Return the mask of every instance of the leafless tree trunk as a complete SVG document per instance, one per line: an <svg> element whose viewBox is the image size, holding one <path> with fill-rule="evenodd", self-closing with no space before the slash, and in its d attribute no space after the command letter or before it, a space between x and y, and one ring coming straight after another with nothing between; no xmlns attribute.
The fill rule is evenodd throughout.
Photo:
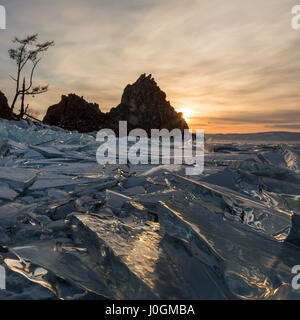
<svg viewBox="0 0 300 320"><path fill-rule="evenodd" d="M29 36L24 39L15 38L13 42L20 45L18 48L9 50L9 54L10 58L16 62L17 66L17 75L15 78L10 76L16 83L16 89L14 98L11 105L11 110L13 113L17 100L21 94L21 103L20 112L17 118L23 118L26 114L26 110L24 109L25 103L25 95L35 95L44 93L48 91L48 86L37 86L32 89L33 83L33 78L35 70L38 64L42 60L38 56L43 52L47 51L49 47L54 45L53 41L40 44L37 41L38 34ZM24 68L28 62L32 62L32 67L31 72L29 78L29 84L26 89L26 77L23 77L22 89L20 89L21 84L20 84L22 72Z"/></svg>
<svg viewBox="0 0 300 320"><path fill-rule="evenodd" d="M19 118L23 118L23 117L25 113L24 105L25 101L25 87L26 81L24 76L23 81L22 91L21 95L22 93L20 113L18 116Z"/></svg>

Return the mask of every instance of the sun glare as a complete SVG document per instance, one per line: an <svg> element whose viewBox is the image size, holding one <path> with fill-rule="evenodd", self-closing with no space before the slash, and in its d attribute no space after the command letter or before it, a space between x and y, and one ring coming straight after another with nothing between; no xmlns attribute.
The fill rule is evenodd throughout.
<svg viewBox="0 0 300 320"><path fill-rule="evenodd" d="M189 121L192 115L192 111L190 109L186 108L181 108L183 109L179 109L178 112L181 112L183 114L183 118L187 121Z"/></svg>

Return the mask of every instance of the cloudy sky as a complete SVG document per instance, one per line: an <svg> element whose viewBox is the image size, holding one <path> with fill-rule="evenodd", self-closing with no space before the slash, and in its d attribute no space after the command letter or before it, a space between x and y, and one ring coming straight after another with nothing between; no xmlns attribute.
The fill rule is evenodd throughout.
<svg viewBox="0 0 300 320"><path fill-rule="evenodd" d="M102 111L107 111L119 103L125 86L135 81L141 73L151 73L177 110L184 111L192 128L201 128L210 133L270 131L300 131L300 30L296 31L291 28L292 7L299 3L295 0L227 0L22 0L0 0L0 4L5 6L7 11L7 30L0 30L0 89L11 99L15 87L9 76L15 72L14 65L8 58L7 51L11 45L11 39L15 36L21 37L38 32L41 40L55 40L56 45L48 51L37 71L36 83L49 84L50 92L27 101L42 118L48 106L58 102L62 94L75 93L99 104Z"/></svg>

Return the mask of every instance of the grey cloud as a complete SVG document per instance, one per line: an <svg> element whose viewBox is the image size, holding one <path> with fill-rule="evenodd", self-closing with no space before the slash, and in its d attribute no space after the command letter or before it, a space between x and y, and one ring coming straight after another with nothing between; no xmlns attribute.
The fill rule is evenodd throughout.
<svg viewBox="0 0 300 320"><path fill-rule="evenodd" d="M231 0L226 2L219 0L204 1L194 0L54 0L26 0L26 6L22 6L23 0L3 1L8 13L8 30L0 33L0 85L10 98L14 89L7 76L15 71L7 56L10 40L16 35L21 36L27 33L39 31L42 39L55 39L56 45L45 57L38 71L39 80L50 85L51 91L45 96L31 101L32 106L42 114L49 105L56 103L62 93L75 92L100 104L101 109L105 110L118 104L124 87L135 80L141 73L148 72L153 74L175 108L192 106L194 114L199 114L200 119L209 118L210 123L242 123L250 122L260 124L270 121L274 124L291 123L300 114L295 111L299 107L300 51L300 33L291 29L290 23L293 0L271 0L264 2L257 0Z"/></svg>

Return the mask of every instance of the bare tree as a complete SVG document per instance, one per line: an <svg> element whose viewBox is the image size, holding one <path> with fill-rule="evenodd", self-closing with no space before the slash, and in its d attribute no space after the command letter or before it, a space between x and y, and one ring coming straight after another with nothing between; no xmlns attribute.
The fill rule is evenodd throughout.
<svg viewBox="0 0 300 320"><path fill-rule="evenodd" d="M54 41L49 41L42 43L37 43L38 34L33 34L35 35L28 36L24 39L20 39L16 37L13 41L13 43L17 43L18 47L14 49L9 49L9 55L12 60L16 62L17 68L17 73L16 77L9 76L16 82L16 89L14 98L11 106L11 110L13 113L17 100L21 95L21 103L19 115L16 117L22 118L26 115L27 111L25 107L25 96L30 95L34 96L40 94L42 94L48 91L48 86L37 86L33 87L33 79L35 70L40 61L41 61L40 54L48 50L52 46L54 45ZM25 66L29 63L31 63L31 70L29 74L29 81L30 82L26 83L26 76L23 76Z"/></svg>

